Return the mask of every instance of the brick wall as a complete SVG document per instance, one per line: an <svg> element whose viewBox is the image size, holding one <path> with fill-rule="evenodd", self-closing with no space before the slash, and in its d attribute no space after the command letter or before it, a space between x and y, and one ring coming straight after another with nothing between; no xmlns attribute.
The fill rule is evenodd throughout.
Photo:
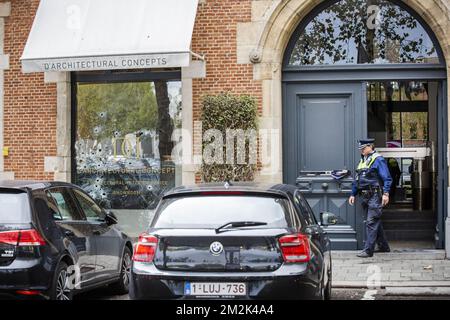
<svg viewBox="0 0 450 320"><path fill-rule="evenodd" d="M5 70L4 93L4 146L9 147L9 156L5 157L5 164L4 171L14 171L16 179L53 179L53 174L44 173L44 156L56 156L56 84L44 84L44 73L22 74L21 69L20 57L22 53L40 0L12 0L11 5L11 15L5 19L5 29L4 52L10 56L10 70Z"/></svg>
<svg viewBox="0 0 450 320"><path fill-rule="evenodd" d="M251 21L251 0L207 0L199 4L193 35L192 44L192 49L194 52L204 54L206 58L206 78L198 79L193 79L193 120L196 121L200 120L201 114L201 99L204 94L215 94L227 91L238 94L249 94L255 97L257 101L259 110L261 113L262 97L262 82L253 80L253 66L250 64L237 64L236 43L236 37L237 23ZM200 177L197 173L195 181L200 182Z"/></svg>

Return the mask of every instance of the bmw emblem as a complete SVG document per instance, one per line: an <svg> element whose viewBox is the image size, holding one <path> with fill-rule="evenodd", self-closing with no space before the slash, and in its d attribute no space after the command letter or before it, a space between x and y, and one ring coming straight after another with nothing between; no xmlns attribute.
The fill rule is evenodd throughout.
<svg viewBox="0 0 450 320"><path fill-rule="evenodd" d="M210 247L210 251L212 255L216 256L220 255L223 251L223 245L219 242L216 241L216 242L211 243Z"/></svg>

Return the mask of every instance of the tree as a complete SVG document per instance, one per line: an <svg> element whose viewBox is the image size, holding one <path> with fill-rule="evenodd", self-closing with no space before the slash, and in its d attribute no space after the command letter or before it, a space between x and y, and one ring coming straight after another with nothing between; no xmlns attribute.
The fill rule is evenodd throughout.
<svg viewBox="0 0 450 320"><path fill-rule="evenodd" d="M78 85L77 100L78 98L77 111L77 130L78 138L80 139L101 141L119 135L123 136L129 133L137 133L141 130L152 130L156 129L158 120L157 103L153 88L151 82L145 82L141 83L92 84L82 84Z"/></svg>
<svg viewBox="0 0 450 320"><path fill-rule="evenodd" d="M327 8L317 15L305 28L294 47L289 63L293 65L360 63L374 63L381 59L393 63L417 62L421 59L433 57L435 53L435 49L425 31L416 19L403 9L389 1L379 0L342 0ZM377 6L379 14L373 11L373 6Z"/></svg>

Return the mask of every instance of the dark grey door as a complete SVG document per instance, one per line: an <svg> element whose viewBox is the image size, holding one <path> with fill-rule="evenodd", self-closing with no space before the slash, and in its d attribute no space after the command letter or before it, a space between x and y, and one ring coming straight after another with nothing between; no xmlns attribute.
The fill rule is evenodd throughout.
<svg viewBox="0 0 450 320"><path fill-rule="evenodd" d="M286 183L297 184L304 194L318 220L320 212L326 211L333 212L341 218L338 226L327 227L332 243L332 247L336 249L356 249L362 246L363 228L362 217L359 206L350 206L347 201L351 188L351 177L337 182L331 177L330 172L337 169L348 169L353 172L359 157L355 142L367 132L366 113L365 84L360 82L357 83L320 83L308 84L290 83L284 84L283 129L283 178Z"/></svg>

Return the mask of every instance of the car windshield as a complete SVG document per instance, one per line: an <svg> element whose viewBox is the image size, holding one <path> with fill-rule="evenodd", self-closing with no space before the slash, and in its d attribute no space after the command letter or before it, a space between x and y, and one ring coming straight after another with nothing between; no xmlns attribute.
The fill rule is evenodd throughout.
<svg viewBox="0 0 450 320"><path fill-rule="evenodd" d="M247 228L281 228L290 227L292 224L289 213L288 199L281 198L256 196L190 196L181 198L170 198L163 200L157 212L151 227L156 228L217 228L223 225L231 222L248 221L256 221L266 223L265 225L253 226Z"/></svg>
<svg viewBox="0 0 450 320"><path fill-rule="evenodd" d="M30 221L30 210L28 201L28 197L26 193L0 193L0 224L7 224L24 223Z"/></svg>

